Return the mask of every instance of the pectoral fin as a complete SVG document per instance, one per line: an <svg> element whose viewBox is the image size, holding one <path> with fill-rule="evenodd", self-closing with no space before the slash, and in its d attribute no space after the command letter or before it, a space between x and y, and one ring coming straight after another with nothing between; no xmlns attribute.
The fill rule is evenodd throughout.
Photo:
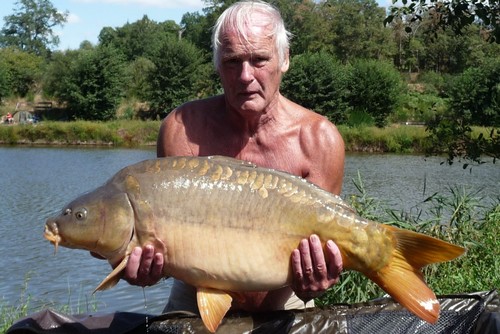
<svg viewBox="0 0 500 334"><path fill-rule="evenodd" d="M106 278L97 286L93 292L105 290L111 288L116 285L121 278L123 270L124 270L127 264L129 258L128 254L114 269L110 274L108 274Z"/></svg>
<svg viewBox="0 0 500 334"><path fill-rule="evenodd" d="M204 324L210 332L214 333L217 329L225 315L231 306L232 301L232 297L227 293L219 290L207 288L197 288L197 301L200 314Z"/></svg>

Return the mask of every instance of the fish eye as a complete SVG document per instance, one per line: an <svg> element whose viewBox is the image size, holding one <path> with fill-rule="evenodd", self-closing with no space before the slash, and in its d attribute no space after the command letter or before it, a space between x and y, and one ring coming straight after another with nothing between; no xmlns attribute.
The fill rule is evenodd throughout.
<svg viewBox="0 0 500 334"><path fill-rule="evenodd" d="M75 216L77 220L84 220L87 216L87 211L86 209L82 209L80 210L76 212L75 211Z"/></svg>

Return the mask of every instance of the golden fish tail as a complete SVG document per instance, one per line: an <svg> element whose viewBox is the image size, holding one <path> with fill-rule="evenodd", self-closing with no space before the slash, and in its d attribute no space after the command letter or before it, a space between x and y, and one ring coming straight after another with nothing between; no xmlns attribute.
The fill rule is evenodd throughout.
<svg viewBox="0 0 500 334"><path fill-rule="evenodd" d="M451 260L459 256L464 253L464 248L443 241L423 234L401 229L386 225L381 225L385 228L389 229L394 236L396 244L391 261L384 267L376 272L365 273L368 277L376 283L388 293L397 301L422 319L430 323L434 323L438 320L439 314L439 303L434 293L427 285L424 280L420 269L424 266L429 264L443 262Z"/></svg>

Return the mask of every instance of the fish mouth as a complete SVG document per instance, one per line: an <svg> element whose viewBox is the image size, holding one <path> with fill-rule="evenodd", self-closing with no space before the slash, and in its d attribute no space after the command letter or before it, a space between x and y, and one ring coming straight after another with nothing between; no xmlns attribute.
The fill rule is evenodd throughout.
<svg viewBox="0 0 500 334"><path fill-rule="evenodd" d="M48 240L53 244L55 248L54 253L57 253L59 243L61 242L61 237L59 234L57 226L54 222L53 222L45 224L44 237Z"/></svg>

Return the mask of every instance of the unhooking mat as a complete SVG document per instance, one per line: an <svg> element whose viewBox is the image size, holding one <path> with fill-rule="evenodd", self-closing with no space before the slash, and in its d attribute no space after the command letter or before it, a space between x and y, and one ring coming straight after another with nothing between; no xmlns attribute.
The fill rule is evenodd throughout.
<svg viewBox="0 0 500 334"><path fill-rule="evenodd" d="M390 298L384 298L369 302L346 305L338 304L322 308L317 307L306 310L280 311L250 314L246 313L230 313L224 319L216 334L265 333L319 334L324 333L343 333L350 334L365 333L369 334L384 333L411 333L500 334L500 298L496 290L488 292L481 292L468 294L440 296L441 309L440 318L435 325L428 324L416 317ZM135 313L120 312L109 314L66 315L50 310L44 310L18 321L8 330L6 334L24 334L43 333L58 334L62 333L89 334L129 334L146 333L153 334L208 333L200 318L192 314L181 312L175 312L157 316Z"/></svg>

